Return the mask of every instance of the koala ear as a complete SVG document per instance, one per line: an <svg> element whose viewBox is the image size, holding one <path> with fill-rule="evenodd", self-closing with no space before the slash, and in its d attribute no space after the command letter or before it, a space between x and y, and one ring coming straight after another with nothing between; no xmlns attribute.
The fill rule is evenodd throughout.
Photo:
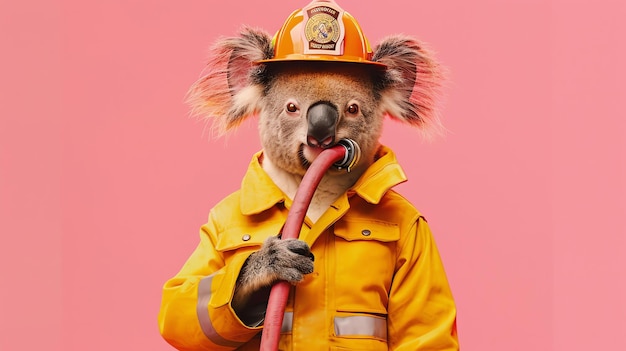
<svg viewBox="0 0 626 351"><path fill-rule="evenodd" d="M382 80L381 105L387 114L394 118L420 128L425 131L439 131L441 127L437 109L437 103L443 78L442 69L433 56L423 45L415 39L401 35L386 37L376 48L372 60L387 64L387 69Z"/></svg>
<svg viewBox="0 0 626 351"><path fill-rule="evenodd" d="M208 63L199 80L194 83L187 94L186 100L192 109L191 114L205 119L216 118L214 125L220 135L237 126L247 117L255 114L259 110L258 102L263 93L264 71L264 65L255 63L256 61L271 58L273 54L270 35L261 30L244 27L239 36L220 39L210 50Z"/></svg>

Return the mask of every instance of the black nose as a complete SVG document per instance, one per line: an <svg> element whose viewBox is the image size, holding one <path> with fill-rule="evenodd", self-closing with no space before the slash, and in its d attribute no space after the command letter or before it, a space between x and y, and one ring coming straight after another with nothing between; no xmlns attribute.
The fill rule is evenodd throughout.
<svg viewBox="0 0 626 351"><path fill-rule="evenodd" d="M310 107L307 112L308 127L307 138L307 143L309 146L316 147L327 148L334 145L336 127L338 119L338 111L336 107L327 102L317 102Z"/></svg>

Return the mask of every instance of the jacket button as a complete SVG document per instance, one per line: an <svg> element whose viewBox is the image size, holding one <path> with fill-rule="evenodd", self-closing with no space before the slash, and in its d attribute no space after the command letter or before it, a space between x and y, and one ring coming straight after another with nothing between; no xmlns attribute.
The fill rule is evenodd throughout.
<svg viewBox="0 0 626 351"><path fill-rule="evenodd" d="M365 236L369 236L371 233L371 231L367 229L363 229L365 230L362 230L362 235Z"/></svg>
<svg viewBox="0 0 626 351"><path fill-rule="evenodd" d="M251 238L252 237L248 234L246 234L242 236L242 240L245 241L249 241Z"/></svg>

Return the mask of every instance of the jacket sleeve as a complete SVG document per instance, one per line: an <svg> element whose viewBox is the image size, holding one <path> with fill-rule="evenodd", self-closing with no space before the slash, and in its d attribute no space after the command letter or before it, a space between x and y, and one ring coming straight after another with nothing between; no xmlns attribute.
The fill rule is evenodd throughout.
<svg viewBox="0 0 626 351"><path fill-rule="evenodd" d="M455 351L459 349L456 327L456 309L443 266L429 227L423 217L419 217L411 227L408 233L399 244L401 246L396 268L396 273L392 284L388 309L388 329L390 350L399 351L433 350L444 351Z"/></svg>
<svg viewBox="0 0 626 351"><path fill-rule="evenodd" d="M214 220L213 212L210 213L208 222L200 229L200 243L176 276L165 283L163 290L161 306L158 319L161 334L167 342L179 350L234 350L249 340L262 329L248 327L242 323L233 310L230 303L234 290L237 277L248 255L243 253L227 258L216 248L218 228Z"/></svg>

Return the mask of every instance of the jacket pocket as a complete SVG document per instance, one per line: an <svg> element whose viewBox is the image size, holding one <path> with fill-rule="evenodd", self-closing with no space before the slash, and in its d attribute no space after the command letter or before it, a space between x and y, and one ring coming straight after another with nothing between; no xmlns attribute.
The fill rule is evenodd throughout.
<svg viewBox="0 0 626 351"><path fill-rule="evenodd" d="M346 221L341 221L335 224L334 230L335 236L335 302L337 311L342 312L380 314L385 316L387 312L388 297L395 266L396 250L396 244L400 236L400 230L396 224L369 220L352 220Z"/></svg>
<svg viewBox="0 0 626 351"><path fill-rule="evenodd" d="M223 253L230 251L245 248L260 248L263 243L268 237L278 235L284 223L282 222L269 222L259 226L239 226L229 228L222 232L218 238L216 245L216 250Z"/></svg>

